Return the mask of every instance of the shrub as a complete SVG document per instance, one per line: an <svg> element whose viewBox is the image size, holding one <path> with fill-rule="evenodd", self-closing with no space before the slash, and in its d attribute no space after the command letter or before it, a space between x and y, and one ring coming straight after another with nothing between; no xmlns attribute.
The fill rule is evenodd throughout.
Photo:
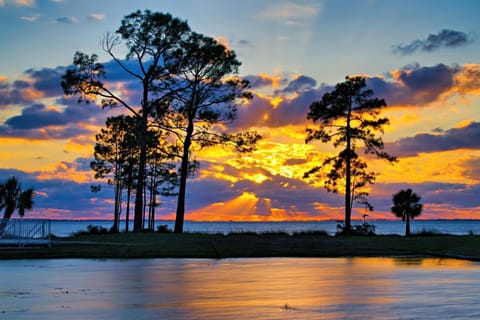
<svg viewBox="0 0 480 320"><path fill-rule="evenodd" d="M96 226L89 224L86 231L84 230L79 231L74 233L74 235L78 236L79 235L93 235L104 234L108 233L108 232L107 228L100 226Z"/></svg>
<svg viewBox="0 0 480 320"><path fill-rule="evenodd" d="M171 229L169 229L168 225L159 225L157 228L157 232L162 233L170 233L171 231Z"/></svg>
<svg viewBox="0 0 480 320"><path fill-rule="evenodd" d="M343 223L341 223L337 224L337 230L336 235L346 235L367 236L371 236L376 235L375 230L375 225L365 222L361 223L363 224L352 226L350 230L348 232L345 227Z"/></svg>

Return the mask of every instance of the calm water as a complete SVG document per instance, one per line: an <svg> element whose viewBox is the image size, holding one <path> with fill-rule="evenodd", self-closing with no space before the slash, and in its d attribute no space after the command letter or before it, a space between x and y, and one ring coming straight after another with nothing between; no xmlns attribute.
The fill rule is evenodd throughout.
<svg viewBox="0 0 480 320"><path fill-rule="evenodd" d="M199 222L185 221L184 231L194 232L221 233L226 234L232 232L260 232L279 231L291 233L304 231L323 230L331 234L336 232L337 221L299 222ZM424 229L444 233L463 235L470 233L480 234L480 220L414 220L411 225L412 232L418 232ZM67 236L79 230L86 230L89 224L104 227L108 229L112 226L112 221L100 220L52 220L52 233L58 236ZM376 234L405 234L405 224L401 221L368 221L376 225ZM156 225L167 225L172 230L174 226L174 221L157 221ZM125 229L124 221L121 223L121 230ZM352 224L360 224L361 222L356 221ZM132 223L129 230L133 229Z"/></svg>
<svg viewBox="0 0 480 320"><path fill-rule="evenodd" d="M171 259L109 260L102 261L78 259L66 260L30 260L0 261L0 319L480 319L480 264L466 261L425 259L409 260L382 258L348 258L314 259L272 258L268 259L237 259L215 260Z"/></svg>

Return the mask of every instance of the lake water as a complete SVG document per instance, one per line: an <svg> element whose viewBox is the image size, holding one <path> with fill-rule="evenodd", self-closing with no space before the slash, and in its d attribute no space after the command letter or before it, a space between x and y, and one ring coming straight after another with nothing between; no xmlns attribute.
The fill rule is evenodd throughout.
<svg viewBox="0 0 480 320"><path fill-rule="evenodd" d="M185 221L184 230L190 232L218 233L245 232L263 232L280 231L290 233L317 230L323 230L331 234L335 234L337 222L333 221L293 222L201 222ZM463 235L471 233L480 234L480 220L415 220L411 222L411 228L412 232L418 232L423 230L427 230L458 235ZM58 236L67 236L79 230L86 230L89 224L103 227L110 229L113 223L107 220L52 220L51 232ZM391 221L380 220L378 221L367 221L376 225L376 234L399 234L403 235L405 232L405 224L401 221L397 220ZM174 221L157 221L156 226L163 225L167 225L169 229L174 229ZM122 221L120 229L125 230L125 225ZM360 224L362 221L354 221L353 224ZM129 229L133 230L133 223L131 223Z"/></svg>
<svg viewBox="0 0 480 320"><path fill-rule="evenodd" d="M480 263L459 260L368 258L334 258L324 259L270 258L266 259L227 259L223 260L189 259L88 260L84 259L54 260L24 260L0 261L0 319L227 319L480 319Z"/></svg>

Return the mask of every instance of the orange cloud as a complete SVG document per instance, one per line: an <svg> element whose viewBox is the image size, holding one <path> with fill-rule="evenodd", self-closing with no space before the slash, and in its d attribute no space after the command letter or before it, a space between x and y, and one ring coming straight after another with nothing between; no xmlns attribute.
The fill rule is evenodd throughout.
<svg viewBox="0 0 480 320"><path fill-rule="evenodd" d="M215 40L219 43L226 47L227 48L229 48L229 41L227 37L225 36L219 36L215 37Z"/></svg>
<svg viewBox="0 0 480 320"><path fill-rule="evenodd" d="M86 183L95 181L93 171L90 170L86 171L79 170L74 164L67 162L59 162L46 168L46 170L42 171L38 174L38 179L42 180L59 179L71 181L78 183Z"/></svg>
<svg viewBox="0 0 480 320"><path fill-rule="evenodd" d="M455 78L456 88L459 93L463 95L466 94L476 94L476 95L480 94L480 64L466 64L462 66L460 73L459 71Z"/></svg>
<svg viewBox="0 0 480 320"><path fill-rule="evenodd" d="M45 95L43 92L39 91L36 90L30 87L22 90L21 89L21 93L22 99L32 101L34 101L45 97Z"/></svg>

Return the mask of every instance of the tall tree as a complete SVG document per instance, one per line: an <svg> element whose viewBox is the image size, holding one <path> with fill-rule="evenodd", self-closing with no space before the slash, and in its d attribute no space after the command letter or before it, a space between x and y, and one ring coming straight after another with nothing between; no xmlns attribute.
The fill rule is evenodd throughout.
<svg viewBox="0 0 480 320"><path fill-rule="evenodd" d="M159 113L164 113L166 120L161 125L175 134L179 143L180 171L180 176L178 200L174 232L179 233L183 232L187 178L196 165L192 157L192 152L195 147L207 147L219 144L228 144L233 143L239 151L249 151L253 149L256 141L261 137L255 132L227 134L221 130L235 119L238 103L252 97L248 89L248 81L240 79L237 75L240 63L234 52L212 38L192 32L189 37L182 42L180 64L183 71L169 82L169 87L176 90L167 106L168 110L160 110Z"/></svg>
<svg viewBox="0 0 480 320"><path fill-rule="evenodd" d="M397 217L402 218L402 221L406 222L406 228L405 235L408 236L411 234L410 229L410 220L415 218L421 215L423 209L423 205L419 203L422 198L412 191L413 190L409 188L405 190L401 190L392 196L393 205L391 208L391 212L397 216Z"/></svg>
<svg viewBox="0 0 480 320"><path fill-rule="evenodd" d="M316 140L326 143L333 141L333 146L342 148L338 154L325 160L322 165L317 166L305 173L305 177L324 175L326 189L331 192L345 192L345 232L349 233L351 229L351 218L353 201L356 200L365 205L370 209L374 209L367 199L368 193L361 188L375 181L375 173L367 171L367 163L360 159L356 151L360 147L364 148L365 153L374 155L379 158L394 162L396 158L382 151L384 146L381 138L377 133L383 133L383 127L390 123L387 117L380 118L379 113L386 103L383 99L373 98L373 91L366 88L366 80L361 77L346 77L346 81L336 85L334 90L323 95L322 99L311 104L307 118L320 123L319 129L307 129L306 143Z"/></svg>
<svg viewBox="0 0 480 320"><path fill-rule="evenodd" d="M135 156L138 152L138 148L136 142L136 131L137 123L136 118L121 115L114 117L109 117L106 122L106 128L102 128L96 136L96 144L94 148L94 154L95 160L91 162L91 167L95 172L95 178L100 179L107 178L107 183L114 186L114 193L115 197L114 204L114 223L112 227L112 231L119 232L122 203L122 192L125 186L129 191L133 182L132 175L135 167L138 167L138 160Z"/></svg>
<svg viewBox="0 0 480 320"><path fill-rule="evenodd" d="M157 200L157 195L166 196L173 196L177 194L173 191L178 185L178 176L176 170L177 166L175 162L174 163L176 146L168 141L168 132L160 130L152 130L149 131L148 138L148 142L147 167L146 171L148 180L147 189L149 193L148 208L148 230L153 231L155 223L155 209L160 204Z"/></svg>
<svg viewBox="0 0 480 320"><path fill-rule="evenodd" d="M102 42L103 49L126 76L138 83L140 95L139 101L129 101L128 96L123 95L122 90L116 90L114 86L108 83L107 74L104 65L98 62L98 55L89 55L79 52L74 55L73 66L67 70L63 77L62 86L66 95L78 95L80 101L98 100L102 107L124 106L138 121L137 141L140 147L138 179L135 202L134 231L138 232L142 230L143 204L143 190L145 186L145 166L147 159L147 130L149 117L153 108L171 94L170 88L164 86L164 81L178 72L179 46L190 30L187 23L168 14L146 11L137 11L124 17L121 21L121 25L114 34L107 34ZM121 43L125 44L127 53L125 59L121 59L114 53L114 49Z"/></svg>
<svg viewBox="0 0 480 320"><path fill-rule="evenodd" d="M12 176L4 183L0 184L0 211L4 209L3 219L0 224L0 234L4 233L4 230L8 223L8 221L16 210L17 210L20 217L24 216L26 210L32 209L34 204L33 198L34 196L34 191L32 187L23 191L20 181L16 177Z"/></svg>

